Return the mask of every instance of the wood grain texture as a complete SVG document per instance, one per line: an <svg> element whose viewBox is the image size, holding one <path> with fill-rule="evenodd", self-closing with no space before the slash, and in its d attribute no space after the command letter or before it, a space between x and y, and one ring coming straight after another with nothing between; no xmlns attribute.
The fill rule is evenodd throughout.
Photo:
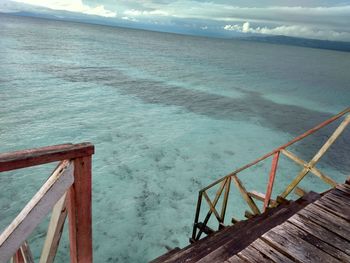
<svg viewBox="0 0 350 263"><path fill-rule="evenodd" d="M87 143L73 144L65 144L32 149L0 154L0 172L8 171L47 163L86 156L92 155L94 152L94 147L91 143Z"/></svg>
<svg viewBox="0 0 350 263"><path fill-rule="evenodd" d="M65 220L67 216L66 203L66 192L58 202L57 202L52 211L51 217L47 232L45 241L43 246L41 255L39 263L52 263L54 260L62 233Z"/></svg>
<svg viewBox="0 0 350 263"><path fill-rule="evenodd" d="M54 205L74 182L73 173L73 165L68 161L63 161L34 196L0 236L0 262L5 262L11 258L11 257L28 237L40 222L51 210Z"/></svg>
<svg viewBox="0 0 350 263"><path fill-rule="evenodd" d="M337 252L342 256L338 257L346 262L350 262L350 242L346 240L335 234L327 229L327 226L321 226L317 224L312 221L307 219L300 215L296 214L287 221L296 226L305 232L316 237L329 245L339 250L341 252Z"/></svg>
<svg viewBox="0 0 350 263"><path fill-rule="evenodd" d="M92 244L92 198L91 194L92 187L91 183L92 178L91 169L92 169L91 156L87 156L80 158L74 159L74 183L68 192L68 200L67 204L69 221L69 233L70 245L71 263L90 263L93 261Z"/></svg>
<svg viewBox="0 0 350 263"><path fill-rule="evenodd" d="M304 240L297 235L291 231L287 231L290 229L283 224L280 226L278 226L268 232L261 237L271 244L280 251L282 251L290 257L295 259L295 261L308 262L313 262L317 263L322 262L340 262L338 260Z"/></svg>
<svg viewBox="0 0 350 263"><path fill-rule="evenodd" d="M275 262L293 263L294 261L287 257L279 251L269 245L261 239L259 238L250 245L253 247L261 253Z"/></svg>

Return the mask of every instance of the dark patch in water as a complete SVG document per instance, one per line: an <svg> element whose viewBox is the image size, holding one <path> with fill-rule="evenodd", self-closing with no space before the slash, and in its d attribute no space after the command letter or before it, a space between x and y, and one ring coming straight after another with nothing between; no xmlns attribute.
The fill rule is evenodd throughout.
<svg viewBox="0 0 350 263"><path fill-rule="evenodd" d="M90 82L106 86L117 88L120 93L124 95L134 96L146 103L159 104L167 106L177 106L182 107L191 112L211 118L221 120L232 120L237 121L242 120L257 119L261 126L273 129L293 136L297 136L332 116L330 113L309 109L298 106L282 104L274 102L263 97L260 93L240 90L238 90L244 94L243 97L235 98L209 93L202 91L186 89L172 85L166 85L162 82L143 79L132 79L125 75L120 71L115 69L94 67L68 67L64 68L53 66L49 66L42 70L48 72L60 78L73 82ZM346 173L350 172L348 165L350 162L350 156L346 153L345 148L349 149L349 138L350 133L348 129L338 140L336 144L333 148L337 147L337 151L331 151L324 157L324 161ZM321 145L322 139L331 133L331 129L327 127L309 138L304 148L300 151L301 157L310 158L315 154ZM156 159L159 161L162 157L161 153Z"/></svg>

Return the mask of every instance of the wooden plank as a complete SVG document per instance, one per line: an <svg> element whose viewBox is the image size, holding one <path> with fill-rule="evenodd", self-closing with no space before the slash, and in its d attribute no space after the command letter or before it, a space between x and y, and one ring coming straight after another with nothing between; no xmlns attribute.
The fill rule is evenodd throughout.
<svg viewBox="0 0 350 263"><path fill-rule="evenodd" d="M234 255L234 256L230 258L226 261L223 263L243 263L247 262L243 260L236 255Z"/></svg>
<svg viewBox="0 0 350 263"><path fill-rule="evenodd" d="M295 261L293 261L280 252L274 248L270 246L261 239L257 239L257 240L253 242L250 246L254 247L256 249L269 258L275 262L293 263Z"/></svg>
<svg viewBox="0 0 350 263"><path fill-rule="evenodd" d="M308 219L311 220L316 223L327 228L328 230L333 232L344 238L349 241L350 241L350 223L343 219L334 215L319 207L312 204L306 207L301 211L297 214L299 214Z"/></svg>
<svg viewBox="0 0 350 263"><path fill-rule="evenodd" d="M330 192L330 193L325 196L327 196L326 200L327 199L331 198L331 200L342 203L343 204L347 206L349 205L350 201L350 195L346 195L346 194L341 192L336 189L335 189Z"/></svg>
<svg viewBox="0 0 350 263"><path fill-rule="evenodd" d="M334 233L319 225L310 220L308 220L302 216L297 214L288 219L288 223L289 222L303 230L313 235L329 245L333 246L346 254L350 255L350 242L334 234ZM350 257L344 256L344 260L345 259L350 262Z"/></svg>
<svg viewBox="0 0 350 263"><path fill-rule="evenodd" d="M264 201L265 199L265 194L258 192L254 190L253 191L247 192L249 196L255 199L260 201ZM272 199L270 199L270 204L273 206L277 205L276 202L276 200Z"/></svg>
<svg viewBox="0 0 350 263"><path fill-rule="evenodd" d="M226 211L228 199L230 191L231 181L231 177L228 177L226 180L225 187L224 198L222 204L222 206L220 216L221 220L222 218L222 223L224 222L225 218Z"/></svg>
<svg viewBox="0 0 350 263"><path fill-rule="evenodd" d="M309 170L315 175L321 179L326 183L332 186L333 187L337 185L337 184L338 183L328 176L324 174L316 168L314 167L312 167L306 162L294 154L285 149L280 151L287 157L294 161L298 164L302 166L307 169L311 169Z"/></svg>
<svg viewBox="0 0 350 263"><path fill-rule="evenodd" d="M0 172L23 168L52 162L92 155L94 152L94 146L90 143L82 143L78 144L65 144L45 147L32 149L0 154Z"/></svg>
<svg viewBox="0 0 350 263"><path fill-rule="evenodd" d="M190 238L190 242L195 242L196 240L197 233L197 229L196 225L198 224L199 220L200 212L201 208L202 198L203 192L200 191L198 195L198 198L196 208L195 218L192 231L192 237Z"/></svg>
<svg viewBox="0 0 350 263"><path fill-rule="evenodd" d="M350 186L348 186L345 184L341 185L337 185L336 189L337 189L345 193L350 194Z"/></svg>
<svg viewBox="0 0 350 263"><path fill-rule="evenodd" d="M329 200L325 199L321 202L315 202L315 205L322 208L330 213L343 218L346 220L350 221L350 212L349 203L346 203L336 202L333 200Z"/></svg>
<svg viewBox="0 0 350 263"><path fill-rule="evenodd" d="M304 177L308 174L309 170L308 168L303 168L299 173L287 187L280 196L283 198L286 198L290 193L300 182Z"/></svg>
<svg viewBox="0 0 350 263"><path fill-rule="evenodd" d="M218 222L222 222L222 220L220 216L212 203L206 192L203 192L203 195L209 206L211 212L213 212L218 221Z"/></svg>
<svg viewBox="0 0 350 263"><path fill-rule="evenodd" d="M90 263L93 261L92 246L92 224L91 181L91 156L87 156L85 157L74 159L74 183L68 192L68 200L67 204L69 221L69 231L70 247L71 263Z"/></svg>
<svg viewBox="0 0 350 263"><path fill-rule="evenodd" d="M48 229L44 245L42 251L39 263L51 263L54 261L63 229L65 220L67 216L66 203L66 192L56 204L53 209Z"/></svg>
<svg viewBox="0 0 350 263"><path fill-rule="evenodd" d="M174 249L169 250L164 254L157 258L153 260L148 262L149 263L164 263L165 259L166 260L177 253L181 250L179 247L175 247Z"/></svg>
<svg viewBox="0 0 350 263"><path fill-rule="evenodd" d="M290 234L303 240L316 247L326 253L339 260L343 262L350 262L350 256L344 253L343 251L336 248L330 244L318 238L314 235L309 233L308 231L304 231L304 230L287 221L284 226L285 226L285 230ZM336 235L334 233L330 233L329 237Z"/></svg>
<svg viewBox="0 0 350 263"><path fill-rule="evenodd" d="M281 195L282 197L286 197L308 173L310 171L326 152L334 142L341 134L349 123L350 121L350 115L347 115L343 121L337 128L324 144L311 160L302 170L293 181L289 184L285 190Z"/></svg>
<svg viewBox="0 0 350 263"><path fill-rule="evenodd" d="M315 155L309 163L309 164L312 168L321 158L331 146L334 142L341 134L345 129L348 124L350 123L350 115L347 115L345 118L329 138Z"/></svg>
<svg viewBox="0 0 350 263"><path fill-rule="evenodd" d="M247 192L249 196L256 199L260 201L264 201L265 199L265 194L257 192L258 191L252 190L254 191Z"/></svg>
<svg viewBox="0 0 350 263"><path fill-rule="evenodd" d="M343 198L350 199L350 193L347 193L336 188L333 188L331 191L332 194L343 197Z"/></svg>
<svg viewBox="0 0 350 263"><path fill-rule="evenodd" d="M280 152L279 151L274 154L272 162L271 169L269 176L269 181L267 187L266 194L263 207L264 211L269 207L273 187L276 173L277 169Z"/></svg>
<svg viewBox="0 0 350 263"><path fill-rule="evenodd" d="M22 253L20 249L21 248L19 248L13 257L13 262L16 263L25 263L24 260ZM3 261L0 261L1 263L5 263L7 261L1 262Z"/></svg>
<svg viewBox="0 0 350 263"><path fill-rule="evenodd" d="M219 188L216 193L216 195L213 201L213 206L217 206L216 205L221 195L223 190L226 183L226 180L223 180ZM206 216L204 220L203 219L203 224L206 226L212 214L212 212L210 209ZM203 232L200 230L197 235L195 239L195 240L199 240L201 235ZM200 190L200 195L204 195L203 194L205 191Z"/></svg>
<svg viewBox="0 0 350 263"><path fill-rule="evenodd" d="M332 194L330 191L330 193L326 195L319 200L319 203L329 203L336 204L336 205L344 208L344 210L347 210L348 214L350 211L350 207L348 207L348 206L350 202L350 198L346 198L346 197L335 194Z"/></svg>
<svg viewBox="0 0 350 263"><path fill-rule="evenodd" d="M252 199L248 194L245 188L241 182L236 175L233 175L232 177L235 184L239 190L242 196L252 210L254 214L260 214L260 211L258 207L257 207L255 203Z"/></svg>
<svg viewBox="0 0 350 263"><path fill-rule="evenodd" d="M294 192L295 194L301 197L305 195L306 193L306 191L299 187L295 187Z"/></svg>
<svg viewBox="0 0 350 263"><path fill-rule="evenodd" d="M53 173L39 190L24 208L11 223L0 236L0 262L4 262L10 259L11 257L45 216L49 213L53 206L73 183L74 180L73 175L73 165L68 161L64 161Z"/></svg>
<svg viewBox="0 0 350 263"><path fill-rule="evenodd" d="M20 248L24 262L25 263L34 263L34 261L33 256L28 243L29 242L25 241Z"/></svg>
<svg viewBox="0 0 350 263"><path fill-rule="evenodd" d="M272 245L277 249L288 255L290 257L295 259L295 261L308 262L329 262L327 263L335 262L339 262L338 260L326 253L305 241L297 236L293 235L287 231L288 229L285 223L276 227L263 235L262 239Z"/></svg>
<svg viewBox="0 0 350 263"><path fill-rule="evenodd" d="M221 262L241 251L253 242L263 234L270 230L272 228L284 222L288 218L299 211L309 203L321 197L318 194L311 192L308 195L288 205L282 205L276 208L269 209L268 211L249 220L246 220L247 224L246 227L240 227L237 225L233 226L240 230L232 234L223 242L215 240L212 244L211 240L207 242L211 245L204 248L206 249L201 249L200 257L192 257L190 262L207 263L211 262L210 259L215 258Z"/></svg>
<svg viewBox="0 0 350 263"><path fill-rule="evenodd" d="M267 263L274 262L269 258L265 256L265 255L261 253L253 247L251 246L249 246L237 254L239 256L244 256L250 262L256 263L260 263L269 262Z"/></svg>

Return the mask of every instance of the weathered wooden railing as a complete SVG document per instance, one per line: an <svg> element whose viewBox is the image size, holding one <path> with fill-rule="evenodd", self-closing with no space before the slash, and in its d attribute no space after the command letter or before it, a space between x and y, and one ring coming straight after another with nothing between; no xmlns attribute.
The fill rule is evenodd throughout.
<svg viewBox="0 0 350 263"><path fill-rule="evenodd" d="M92 252L92 229L91 225L92 221L91 206L91 162L94 151L94 146L89 143L83 143L79 144L66 144L0 154L0 172L2 172L59 161L58 165L51 175L38 191L0 236L0 263L5 263L12 258L15 263L29 263L34 261L30 251L29 245L26 240L32 232L45 216L52 210L51 218L48 229L46 238L40 259L40 263L52 263L54 260L61 236L65 220L68 213L69 221L70 257L72 263L89 263L93 261Z"/></svg>
<svg viewBox="0 0 350 263"><path fill-rule="evenodd" d="M202 233L209 234L215 231L207 225L213 213L217 221L219 229L225 226L225 217L232 180L252 212L246 211L244 215L248 218L261 213L260 209L254 200L263 201L263 211L284 202L289 194L295 189L297 194L303 191L297 186L305 176L310 172L315 175L326 183L333 187L338 183L323 173L315 167L316 164L340 135L344 130L350 121L350 107L313 128L289 142L279 147L248 164L238 169L224 177L216 181L199 191L192 236L190 242L195 242L201 238ZM344 119L324 144L309 162L304 161L294 154L287 150L288 147L341 118L345 118ZM247 191L240 179L238 177L239 173L261 162L272 156L272 163L267 186L266 194L259 193L255 191ZM302 167L301 171L292 181L281 194L274 199L271 198L280 154L284 155ZM209 207L209 211L205 215L204 220L200 222L200 218L203 196ZM220 185L213 200L210 199L207 191L218 185ZM219 212L216 207L221 199L221 209ZM238 220L232 217L232 223L236 223Z"/></svg>

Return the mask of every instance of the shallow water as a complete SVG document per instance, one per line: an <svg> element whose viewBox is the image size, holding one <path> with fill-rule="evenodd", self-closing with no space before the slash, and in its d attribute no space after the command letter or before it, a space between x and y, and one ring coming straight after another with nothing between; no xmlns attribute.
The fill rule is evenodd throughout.
<svg viewBox="0 0 350 263"><path fill-rule="evenodd" d="M137 30L0 15L0 152L70 142L90 141L97 146L93 161L93 218L94 252L96 262L145 262L165 252L167 247L185 246L190 235L198 190L215 180L301 133L348 106L350 99L350 53L298 47L186 36ZM0 193L0 228L4 227L40 186L53 166L49 165L36 169L4 173L0 178L2 189ZM349 132L347 132L322 160L318 167L341 182L349 172L349 157L343 153L349 150ZM264 191L269 166L268 162L243 174L243 180L249 189ZM292 149L307 160L312 157L331 130L326 129ZM299 169L294 164L281 160L275 192L280 191ZM30 239L35 257L39 256L46 225L44 221ZM306 189L323 189L324 185L311 176L303 183ZM67 262L67 239L66 233L58 255L57 262ZM237 199L228 209L242 212L243 203Z"/></svg>

